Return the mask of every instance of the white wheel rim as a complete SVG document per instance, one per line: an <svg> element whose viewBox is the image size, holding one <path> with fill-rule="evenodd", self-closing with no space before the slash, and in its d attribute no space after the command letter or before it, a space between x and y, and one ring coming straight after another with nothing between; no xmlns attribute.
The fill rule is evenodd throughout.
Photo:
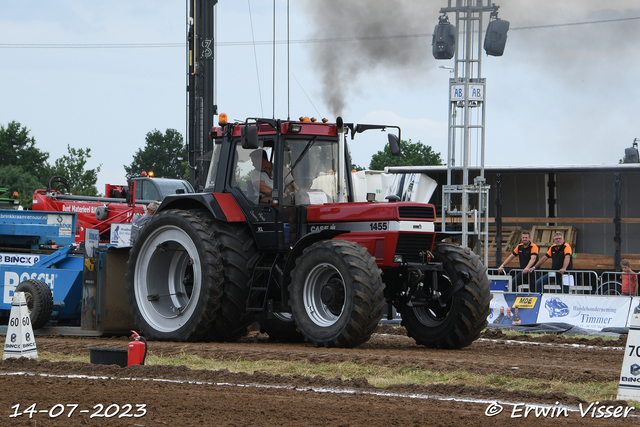
<svg viewBox="0 0 640 427"><path fill-rule="evenodd" d="M141 315L151 328L159 332L167 333L175 331L185 325L191 318L195 310L201 291L201 263L196 246L190 236L183 230L177 226L167 225L154 230L141 247L135 268L134 287L136 302ZM187 273L192 273L193 280L185 283ZM157 295L150 300L149 295Z"/></svg>

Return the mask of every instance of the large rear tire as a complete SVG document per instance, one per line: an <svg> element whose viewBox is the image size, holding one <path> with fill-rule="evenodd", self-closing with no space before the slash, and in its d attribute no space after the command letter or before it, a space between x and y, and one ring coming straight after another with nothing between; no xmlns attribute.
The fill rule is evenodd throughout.
<svg viewBox="0 0 640 427"><path fill-rule="evenodd" d="M222 263L219 245L211 236L206 224L191 212L180 210L167 210L155 214L147 225L143 227L131 250L128 264L127 279L128 300L135 323L140 329L142 335L151 340L196 341L201 340L210 328L220 307L220 300L222 296Z"/></svg>
<svg viewBox="0 0 640 427"><path fill-rule="evenodd" d="M31 324L34 330L44 327L50 320L53 309L53 299L50 287L42 281L34 279L30 279L22 282L17 286L14 292L24 292Z"/></svg>
<svg viewBox="0 0 640 427"><path fill-rule="evenodd" d="M298 328L305 338L316 346L335 347L354 347L367 341L375 330L382 316L385 302L384 293L384 285L381 279L381 270L377 267L375 258L368 253L367 249L355 243L342 240L329 240L317 242L305 249L296 262L290 287L292 313Z"/></svg>
<svg viewBox="0 0 640 427"><path fill-rule="evenodd" d="M408 335L414 338L417 343L432 348L456 349L470 345L487 325L487 318L490 312L490 281L486 273L487 270L480 261L480 257L468 248L463 248L457 245L442 243L436 245L433 252L435 262L443 262L444 272L438 273L438 282L440 294L444 292L460 280L464 283L464 287L456 292L442 307L435 301L430 302L428 306L413 306L403 305L399 307L402 319L402 324L407 330Z"/></svg>
<svg viewBox="0 0 640 427"><path fill-rule="evenodd" d="M209 225L212 236L220 245L221 258L223 266L222 276L223 284L223 294L218 313L208 333L208 339L212 341L234 341L248 334L248 326L255 321L255 315L247 313L246 309L250 286L255 266L259 258L255 241L248 227L244 224L232 224L212 221Z"/></svg>

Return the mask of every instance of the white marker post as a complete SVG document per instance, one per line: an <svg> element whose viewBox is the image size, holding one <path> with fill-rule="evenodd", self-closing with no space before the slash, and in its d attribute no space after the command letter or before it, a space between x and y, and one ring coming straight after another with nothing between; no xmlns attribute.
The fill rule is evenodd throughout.
<svg viewBox="0 0 640 427"><path fill-rule="evenodd" d="M7 330L3 359L24 357L31 358L38 358L35 340L25 297L23 292L14 292L9 323Z"/></svg>
<svg viewBox="0 0 640 427"><path fill-rule="evenodd" d="M622 400L627 400L640 401L640 305L635 308L630 320L630 324L620 378L617 399Z"/></svg>

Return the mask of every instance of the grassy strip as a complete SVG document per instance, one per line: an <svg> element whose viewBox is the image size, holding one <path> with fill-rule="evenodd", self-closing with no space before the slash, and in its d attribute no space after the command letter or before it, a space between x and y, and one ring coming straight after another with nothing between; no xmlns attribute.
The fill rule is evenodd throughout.
<svg viewBox="0 0 640 427"><path fill-rule="evenodd" d="M533 338L538 338L547 336L550 334L538 333L523 333L518 331L512 330L502 330L503 334L509 336L525 336ZM586 339L588 340L592 339L599 338L606 341L606 340L617 341L619 338L616 336L611 336L589 335L577 335L565 336L563 335L564 338Z"/></svg>
<svg viewBox="0 0 640 427"><path fill-rule="evenodd" d="M320 376L329 379L338 377L342 379L366 378L371 385L381 387L396 384L417 384L426 385L438 383L453 384L463 383L468 386L486 386L512 390L527 390L536 393L561 391L589 402L609 400L616 400L618 382L598 382L576 383L519 378L512 378L500 375L481 375L462 370L451 372L438 372L401 366L393 367L367 366L349 362L312 364L274 360L248 361L244 360L222 361L191 355L183 352L180 356L164 357L149 355L145 363L149 365L162 365L183 366L199 370L217 370L226 369L232 372L243 372L251 374L257 371L277 375L299 375L311 377ZM56 362L69 361L89 362L89 356L76 356L45 352L39 352L40 358Z"/></svg>

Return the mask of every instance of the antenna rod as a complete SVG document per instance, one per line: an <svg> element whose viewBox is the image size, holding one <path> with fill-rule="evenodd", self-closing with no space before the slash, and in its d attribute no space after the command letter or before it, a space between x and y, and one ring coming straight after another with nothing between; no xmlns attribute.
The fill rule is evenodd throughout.
<svg viewBox="0 0 640 427"><path fill-rule="evenodd" d="M287 0L287 94L288 92L287 99L287 120L290 120L290 2L291 1Z"/></svg>
<svg viewBox="0 0 640 427"><path fill-rule="evenodd" d="M275 91L276 69L276 64L275 66L276 60L276 1L274 0L273 3L273 61L273 84L272 82L273 87L272 91L273 91L272 99L273 105L273 117L275 120Z"/></svg>

